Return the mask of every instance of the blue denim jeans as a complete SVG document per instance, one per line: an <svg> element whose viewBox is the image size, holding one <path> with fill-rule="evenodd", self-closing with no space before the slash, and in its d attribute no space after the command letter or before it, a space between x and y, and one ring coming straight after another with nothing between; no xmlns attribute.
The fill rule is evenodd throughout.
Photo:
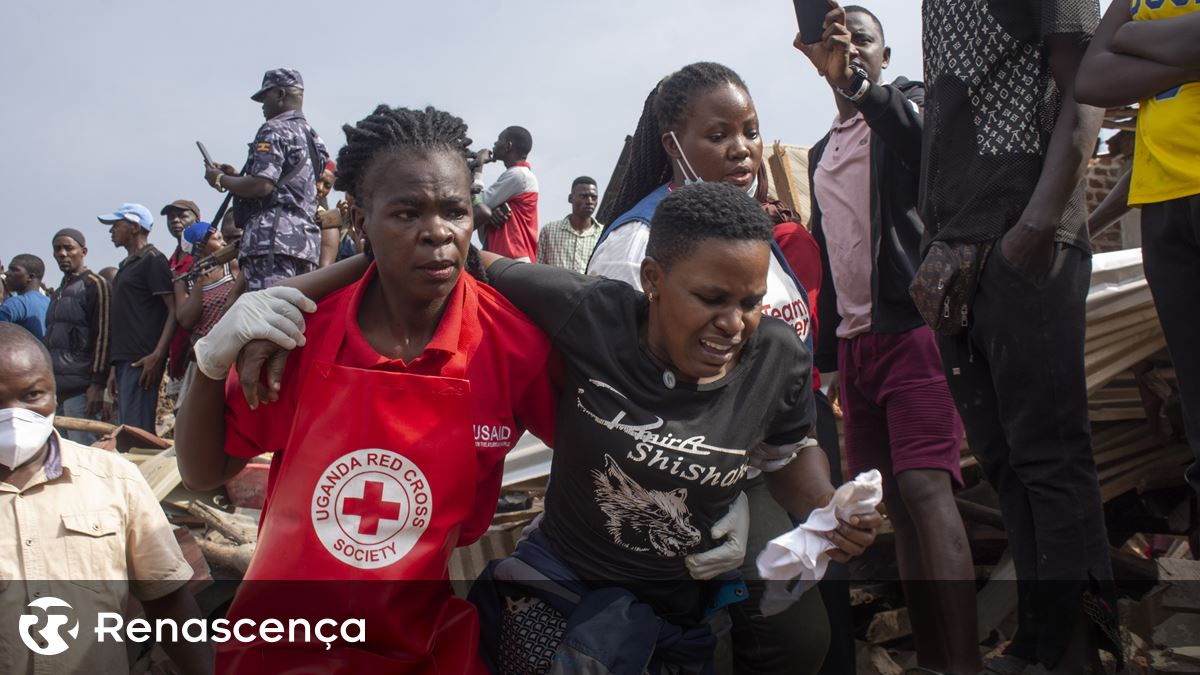
<svg viewBox="0 0 1200 675"><path fill-rule="evenodd" d="M156 435L156 418L159 389L158 382L149 390L143 388L139 382L143 369L139 367L133 367L129 361L119 361L115 363L118 389L118 412L120 424L138 427Z"/></svg>
<svg viewBox="0 0 1200 675"><path fill-rule="evenodd" d="M86 392L60 400L56 409L56 415L81 419L99 419L99 416L86 416ZM89 432L74 430L68 430L61 433L69 440L84 445L90 445L96 441L96 435Z"/></svg>

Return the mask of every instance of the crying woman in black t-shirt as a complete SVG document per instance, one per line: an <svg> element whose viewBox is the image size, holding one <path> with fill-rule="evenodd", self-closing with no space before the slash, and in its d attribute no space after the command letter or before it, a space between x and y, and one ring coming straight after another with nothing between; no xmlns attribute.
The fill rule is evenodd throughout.
<svg viewBox="0 0 1200 675"><path fill-rule="evenodd" d="M524 670L554 653L561 641L575 656L600 659L641 649L654 662L693 666L712 659L713 617L721 615L721 586L695 582L684 558L714 548L714 526L738 499L748 470L763 470L772 495L799 520L828 503L834 491L823 450L807 440L813 423L811 356L791 325L761 314L771 253L772 225L754 198L724 183L699 183L675 189L656 209L640 277L645 294L622 282L583 276L557 267L520 263L483 252L489 283L551 337L565 368L557 402L555 449L544 517L513 556L554 583L520 587L503 602L481 597L483 653L497 671ZM829 535L836 547L830 557L843 561L862 552L873 540L879 515L855 516ZM292 281L312 298L360 276L366 262L354 258ZM596 609L596 591L615 606L611 617ZM567 621L577 611L587 611L590 620ZM639 623L637 616L666 619ZM512 571L501 563L500 577Z"/></svg>
<svg viewBox="0 0 1200 675"><path fill-rule="evenodd" d="M583 276L548 266L520 264L483 253L490 284L549 334L564 363L564 380L558 400L554 456L545 512L536 533L523 543L516 556L556 581L569 577L572 591L620 585L678 628L700 625L713 607L712 587L695 583L684 563L685 556L715 546L709 532L738 496L749 468L764 469L773 495L798 519L826 504L834 491L821 448L806 443L813 421L810 353L788 324L762 315L773 227L758 204L744 193L723 183L699 183L674 190L656 209L640 277L645 295L622 282ZM506 603L494 654L502 671L516 636L541 625L512 615L534 611L543 600L534 593L529 603ZM840 560L860 553L873 539L878 515L840 526L832 536ZM567 628L565 617L561 625L541 628L552 633ZM489 629L484 625L484 653L488 654Z"/></svg>

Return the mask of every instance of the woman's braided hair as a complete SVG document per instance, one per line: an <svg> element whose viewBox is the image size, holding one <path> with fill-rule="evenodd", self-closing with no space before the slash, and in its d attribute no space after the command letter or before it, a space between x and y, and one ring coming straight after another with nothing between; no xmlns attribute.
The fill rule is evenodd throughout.
<svg viewBox="0 0 1200 675"><path fill-rule="evenodd" d="M339 150L336 162L338 168L334 188L352 196L359 205L364 203L364 190L369 172L376 158L392 152L444 150L463 158L465 171L470 172L468 163L474 156L470 149L472 141L467 135L468 127L461 118L429 106L422 110L395 108L380 104L370 115L353 125L343 125L347 143ZM487 283L478 250L471 245L466 262L466 270L478 280ZM374 258L368 242L366 252L369 258Z"/></svg>
<svg viewBox="0 0 1200 675"><path fill-rule="evenodd" d="M686 66L660 81L647 97L631 143L629 159L617 186L609 187L616 190L614 199L608 202L605 210L597 215L601 222L609 223L635 206L640 200L670 179L672 175L671 159L662 147L662 135L680 124L686 116L694 95L705 92L726 84L733 84L748 93L748 89L738 74L724 65L710 62L698 62Z"/></svg>

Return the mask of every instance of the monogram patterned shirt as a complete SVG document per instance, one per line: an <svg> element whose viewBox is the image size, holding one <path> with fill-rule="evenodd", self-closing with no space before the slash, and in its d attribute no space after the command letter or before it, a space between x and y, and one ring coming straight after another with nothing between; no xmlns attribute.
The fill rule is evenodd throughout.
<svg viewBox="0 0 1200 675"><path fill-rule="evenodd" d="M1100 21L1097 0L923 0L923 46L927 89L921 207L926 224L938 240L976 243L1000 237L1017 222L1037 186L1051 135L1061 108L1061 98L1048 63L1047 39L1054 36L1077 36L1082 42L1090 39ZM1082 183L1065 208L1056 240L1088 250Z"/></svg>

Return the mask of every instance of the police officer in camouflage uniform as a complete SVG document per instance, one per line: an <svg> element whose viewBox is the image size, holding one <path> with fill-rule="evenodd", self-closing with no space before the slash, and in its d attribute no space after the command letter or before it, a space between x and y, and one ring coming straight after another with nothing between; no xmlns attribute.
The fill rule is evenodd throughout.
<svg viewBox="0 0 1200 675"><path fill-rule="evenodd" d="M240 246L239 261L250 290L267 288L283 280L315 269L319 259L320 231L314 220L317 208L316 180L329 157L325 144L308 123L303 114L303 83L300 73L291 69L276 69L265 72L261 88L251 98L262 105L265 122L250 145L247 163L242 176L229 164L206 167L206 180L218 191L230 191L234 196L234 219L244 231Z"/></svg>

